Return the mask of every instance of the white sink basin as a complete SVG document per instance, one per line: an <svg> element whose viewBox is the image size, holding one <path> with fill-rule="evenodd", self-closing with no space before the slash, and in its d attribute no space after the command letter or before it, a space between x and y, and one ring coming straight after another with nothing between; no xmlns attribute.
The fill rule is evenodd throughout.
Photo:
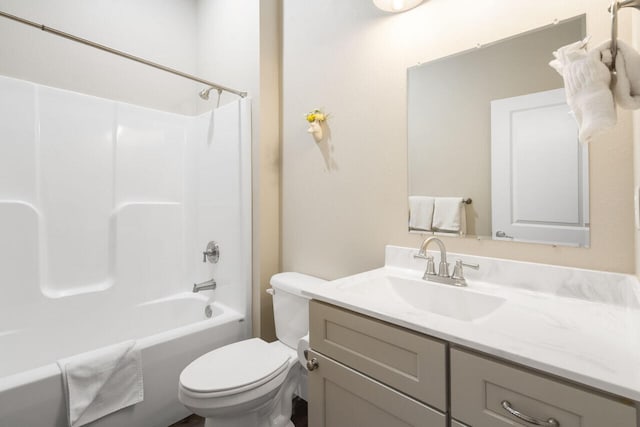
<svg viewBox="0 0 640 427"><path fill-rule="evenodd" d="M400 305L404 304L408 308L466 321L472 321L492 313L504 303L506 299L496 296L478 293L466 288L460 288L444 284L439 284L418 279L412 279L387 275L382 275L366 280L343 284L338 287L341 291L353 294L357 294L370 301L375 300L391 304Z"/></svg>

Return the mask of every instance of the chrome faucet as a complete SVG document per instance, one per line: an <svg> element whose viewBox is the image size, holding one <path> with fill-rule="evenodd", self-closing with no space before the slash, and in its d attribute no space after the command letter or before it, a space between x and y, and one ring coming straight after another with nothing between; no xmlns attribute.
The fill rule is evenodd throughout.
<svg viewBox="0 0 640 427"><path fill-rule="evenodd" d="M210 279L210 280L200 283L196 284L194 283L192 292L196 293L203 290L215 290L217 285L214 279Z"/></svg>
<svg viewBox="0 0 640 427"><path fill-rule="evenodd" d="M446 248L443 242L438 237L429 237L423 241L415 257L420 258L426 258L427 264L423 278L424 280L453 285L462 287L467 286L466 280L463 274L463 266L469 267L475 269L479 269L479 264L467 264L462 262L462 260L457 260L452 276L449 273L449 265L446 256ZM437 275L435 271L435 265L433 257L427 254L427 249L431 242L435 242L438 246L440 251L440 261Z"/></svg>
<svg viewBox="0 0 640 427"><path fill-rule="evenodd" d="M418 253L418 257L426 257L427 261L427 269L423 277L424 280L428 280L427 276L431 276L435 275L435 271L433 257L427 255L427 249L430 243L434 242L438 245L440 252L440 261L437 275L440 277L449 277L448 264L446 257L446 249L444 244L438 237L429 237L422 242Z"/></svg>

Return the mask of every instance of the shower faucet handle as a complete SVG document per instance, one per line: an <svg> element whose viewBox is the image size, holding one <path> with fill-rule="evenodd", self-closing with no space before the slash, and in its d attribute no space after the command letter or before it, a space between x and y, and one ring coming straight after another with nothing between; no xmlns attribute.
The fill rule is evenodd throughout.
<svg viewBox="0 0 640 427"><path fill-rule="evenodd" d="M220 249L218 243L214 241L210 241L207 245L206 249L203 253L203 263L206 263L208 261L212 263L218 263L220 256Z"/></svg>

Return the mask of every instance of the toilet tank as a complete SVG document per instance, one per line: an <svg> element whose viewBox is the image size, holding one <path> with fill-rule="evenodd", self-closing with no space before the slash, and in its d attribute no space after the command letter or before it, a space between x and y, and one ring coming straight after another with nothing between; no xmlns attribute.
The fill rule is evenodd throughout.
<svg viewBox="0 0 640 427"><path fill-rule="evenodd" d="M309 317L309 298L302 295L302 291L306 288L327 281L311 276L294 272L284 272L272 276L270 283L272 287L269 291L273 298L273 307L276 333L278 340L290 347L296 349L298 340L308 333Z"/></svg>

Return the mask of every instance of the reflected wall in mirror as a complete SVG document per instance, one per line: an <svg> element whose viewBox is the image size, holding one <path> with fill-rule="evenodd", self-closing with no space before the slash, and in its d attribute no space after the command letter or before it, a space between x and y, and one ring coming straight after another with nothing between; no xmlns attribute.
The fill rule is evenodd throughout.
<svg viewBox="0 0 640 427"><path fill-rule="evenodd" d="M562 78L548 65L554 50L585 37L585 15L565 21L522 34L479 48L409 68L408 75L408 181L410 204L410 231L424 232L426 220L428 232L448 231L430 226L443 221L442 214L451 215L445 210L438 211L438 201L445 206L448 197L470 199L473 203L461 205L462 228L448 234L484 237L500 240L533 242L584 247L589 245L588 148L578 142L576 124L564 99ZM435 198L435 210L431 211L419 203ZM427 210L434 217L425 219L418 209Z"/></svg>

